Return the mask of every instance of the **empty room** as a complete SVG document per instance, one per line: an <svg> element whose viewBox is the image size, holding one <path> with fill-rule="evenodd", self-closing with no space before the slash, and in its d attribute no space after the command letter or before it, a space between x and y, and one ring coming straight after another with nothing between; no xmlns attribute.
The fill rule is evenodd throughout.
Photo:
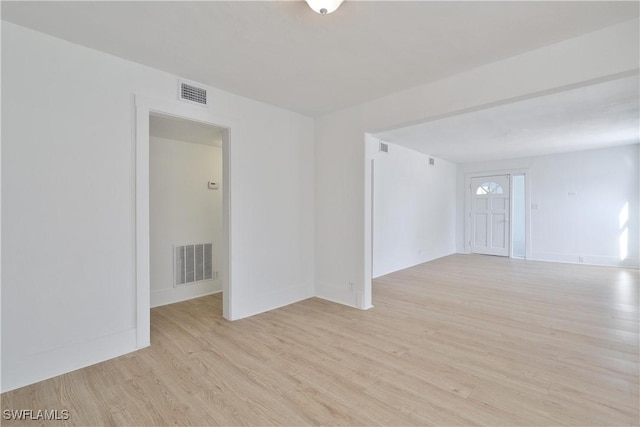
<svg viewBox="0 0 640 427"><path fill-rule="evenodd" d="M181 1L177 2L1 1L1 301L0 394L3 425L297 425L406 425L615 426L640 425L640 4L636 1L430 1L294 0L286 1Z"/></svg>

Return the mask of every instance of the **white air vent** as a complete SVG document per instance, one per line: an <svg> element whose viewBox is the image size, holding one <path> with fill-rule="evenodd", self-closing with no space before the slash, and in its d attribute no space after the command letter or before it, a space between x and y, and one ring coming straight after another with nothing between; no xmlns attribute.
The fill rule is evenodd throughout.
<svg viewBox="0 0 640 427"><path fill-rule="evenodd" d="M379 151L382 152L388 153L388 144L381 142L379 144Z"/></svg>
<svg viewBox="0 0 640 427"><path fill-rule="evenodd" d="M207 97L207 93L206 89L202 88L186 82L180 80L179 85L179 99L195 103L202 105L208 105Z"/></svg>
<svg viewBox="0 0 640 427"><path fill-rule="evenodd" d="M212 243L200 244L180 246L174 246L175 262L175 269L174 274L176 286L212 279Z"/></svg>

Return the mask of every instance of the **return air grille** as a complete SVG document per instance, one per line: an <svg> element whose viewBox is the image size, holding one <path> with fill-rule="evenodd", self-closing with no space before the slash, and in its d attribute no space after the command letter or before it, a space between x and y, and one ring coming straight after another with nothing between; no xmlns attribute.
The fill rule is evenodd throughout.
<svg viewBox="0 0 640 427"><path fill-rule="evenodd" d="M380 141L379 147L379 151L381 152L388 153L388 144L381 142Z"/></svg>
<svg viewBox="0 0 640 427"><path fill-rule="evenodd" d="M178 286L201 281L212 279L212 243L178 246L174 246L175 262L175 286Z"/></svg>
<svg viewBox="0 0 640 427"><path fill-rule="evenodd" d="M203 105L207 105L207 91L204 89L187 83L181 82L180 85L180 99L185 100Z"/></svg>

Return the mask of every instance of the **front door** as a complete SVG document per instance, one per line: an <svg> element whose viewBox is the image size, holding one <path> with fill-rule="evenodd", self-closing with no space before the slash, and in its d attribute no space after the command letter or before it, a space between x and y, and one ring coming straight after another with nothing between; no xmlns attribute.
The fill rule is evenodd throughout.
<svg viewBox="0 0 640 427"><path fill-rule="evenodd" d="M474 253L504 256L509 256L510 232L509 220L510 216L510 175L498 175L497 176L475 177L471 179L471 206L470 219L471 225L470 229L471 233L470 251Z"/></svg>

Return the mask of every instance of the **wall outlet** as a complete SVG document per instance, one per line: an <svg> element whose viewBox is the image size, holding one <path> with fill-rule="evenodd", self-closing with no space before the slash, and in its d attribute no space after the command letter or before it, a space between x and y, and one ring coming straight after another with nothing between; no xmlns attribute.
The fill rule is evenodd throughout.
<svg viewBox="0 0 640 427"><path fill-rule="evenodd" d="M218 271L214 271L213 274L213 279L219 279L220 277L220 273Z"/></svg>
<svg viewBox="0 0 640 427"><path fill-rule="evenodd" d="M584 258L583 256L579 256L579 263L583 263L584 262Z"/></svg>
<svg viewBox="0 0 640 427"><path fill-rule="evenodd" d="M353 292L354 288L354 284L353 282L349 282L348 285L350 291Z"/></svg>

